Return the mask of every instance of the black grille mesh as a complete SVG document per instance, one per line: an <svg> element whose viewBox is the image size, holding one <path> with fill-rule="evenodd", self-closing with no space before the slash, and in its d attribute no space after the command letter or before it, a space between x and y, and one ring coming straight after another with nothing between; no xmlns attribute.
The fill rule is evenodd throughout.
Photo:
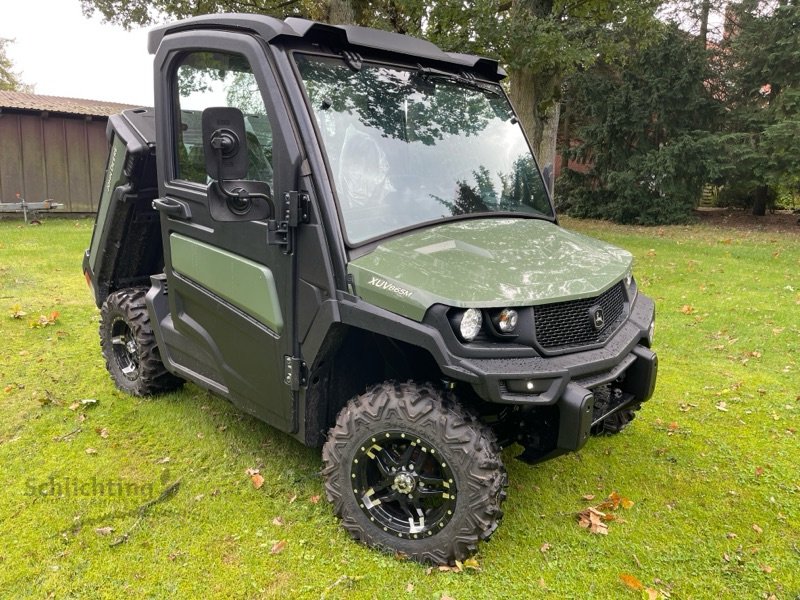
<svg viewBox="0 0 800 600"><path fill-rule="evenodd" d="M556 350L586 346L602 343L614 333L625 316L624 311L625 296L622 281L618 284L597 297L544 305L534 306L534 324L536 339L542 348ZM595 328L590 318L589 310L596 306L601 307L604 313L605 325L599 331Z"/></svg>

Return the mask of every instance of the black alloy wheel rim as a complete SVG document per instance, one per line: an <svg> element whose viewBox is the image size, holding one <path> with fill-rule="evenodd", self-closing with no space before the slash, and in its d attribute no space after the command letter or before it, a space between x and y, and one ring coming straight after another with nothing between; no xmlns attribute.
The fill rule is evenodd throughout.
<svg viewBox="0 0 800 600"><path fill-rule="evenodd" d="M375 525L394 536L406 539L421 539L433 536L443 529L452 518L455 511L457 490L453 473L447 462L430 442L418 436L398 430L390 430L371 436L363 441L356 452L351 465L351 481L354 494L360 508Z"/></svg>
<svg viewBox="0 0 800 600"><path fill-rule="evenodd" d="M138 345L128 324L122 318L118 318L113 321L111 328L111 341L114 358L121 372L128 380L135 381L138 377L139 364L138 349Z"/></svg>

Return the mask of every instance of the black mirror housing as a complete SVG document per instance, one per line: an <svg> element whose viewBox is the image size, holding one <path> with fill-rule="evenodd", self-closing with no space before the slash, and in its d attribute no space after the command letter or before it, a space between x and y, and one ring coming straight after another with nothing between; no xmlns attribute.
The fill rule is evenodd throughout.
<svg viewBox="0 0 800 600"><path fill-rule="evenodd" d="M232 107L211 107L205 109L202 114L202 131L206 170L210 178L217 182L244 179L248 170L248 157L245 124L243 114L239 109Z"/></svg>

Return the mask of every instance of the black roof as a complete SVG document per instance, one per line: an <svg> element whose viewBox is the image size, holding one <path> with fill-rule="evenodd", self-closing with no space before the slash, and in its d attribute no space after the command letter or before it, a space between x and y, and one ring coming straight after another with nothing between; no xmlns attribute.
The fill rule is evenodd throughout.
<svg viewBox="0 0 800 600"><path fill-rule="evenodd" d="M251 14L218 14L194 17L158 27L150 31L148 38L148 50L152 55L156 52L164 36L182 31L201 29L222 29L254 33L268 42L277 41L281 38L301 38L323 42L340 47L351 47L395 53L475 70L486 76L499 80L505 77L505 73L496 60L472 55L445 52L429 41L405 35L352 25L334 25L297 18L287 18L285 22L268 16Z"/></svg>

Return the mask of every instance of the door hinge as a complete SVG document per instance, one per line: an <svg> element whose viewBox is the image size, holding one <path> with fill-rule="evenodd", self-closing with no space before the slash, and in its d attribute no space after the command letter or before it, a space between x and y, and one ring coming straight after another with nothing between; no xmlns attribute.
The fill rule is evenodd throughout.
<svg viewBox="0 0 800 600"><path fill-rule="evenodd" d="M293 250L293 232L299 225L310 221L310 199L307 193L294 191L285 193L276 207L276 213L275 218L269 220L267 238L268 244L281 246L285 254L291 254Z"/></svg>
<svg viewBox="0 0 800 600"><path fill-rule="evenodd" d="M292 391L299 391L301 387L306 385L307 379L307 367L305 362L299 358L286 355L284 363L284 383L289 386Z"/></svg>

